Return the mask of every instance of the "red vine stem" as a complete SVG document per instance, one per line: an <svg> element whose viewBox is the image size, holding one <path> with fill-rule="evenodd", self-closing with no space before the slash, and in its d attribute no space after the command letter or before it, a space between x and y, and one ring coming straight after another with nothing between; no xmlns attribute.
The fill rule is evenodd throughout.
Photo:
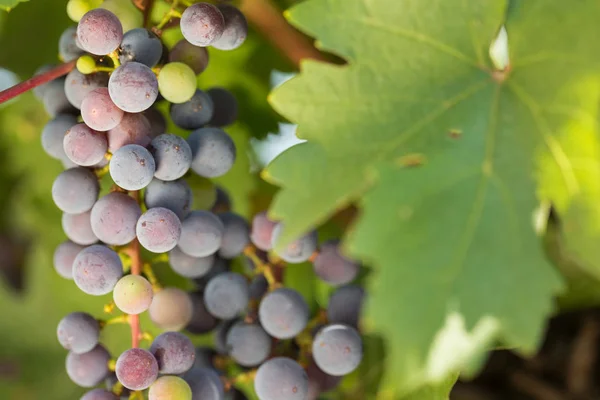
<svg viewBox="0 0 600 400"><path fill-rule="evenodd" d="M128 252L131 259L131 275L141 275L143 262L141 256L140 245L137 239L134 239L131 243L128 248ZM139 345L141 334L139 315L129 315L129 321L131 329L132 344L132 348L136 348L140 346ZM139 192L136 191L131 194L136 200L139 204L140 199L139 196Z"/></svg>
<svg viewBox="0 0 600 400"><path fill-rule="evenodd" d="M73 61L60 65L53 69L42 74L38 75L0 92L0 104L1 104L25 92L49 82L53 80L69 73L75 67L77 60L73 60Z"/></svg>

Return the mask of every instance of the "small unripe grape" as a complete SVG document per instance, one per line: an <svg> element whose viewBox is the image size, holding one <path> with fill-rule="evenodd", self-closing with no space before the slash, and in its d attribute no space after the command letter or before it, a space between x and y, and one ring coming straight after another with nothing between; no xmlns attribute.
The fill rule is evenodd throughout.
<svg viewBox="0 0 600 400"><path fill-rule="evenodd" d="M78 71L85 75L93 73L96 69L96 63L93 57L89 55L83 55L77 60L76 67Z"/></svg>
<svg viewBox="0 0 600 400"><path fill-rule="evenodd" d="M152 286L144 277L137 275L127 275L120 279L115 286L113 293L113 298L116 306L125 313L134 315L139 314L147 310L152 302L153 296L153 290Z"/></svg>
<svg viewBox="0 0 600 400"><path fill-rule="evenodd" d="M160 71L158 77L158 84L161 95L170 102L176 104L188 101L192 98L196 90L197 83L194 71L186 64L179 62L173 62L165 65Z"/></svg>
<svg viewBox="0 0 600 400"><path fill-rule="evenodd" d="M190 387L185 380L176 376L163 376L156 380L150 388L148 394L149 400L192 400L192 392Z"/></svg>
<svg viewBox="0 0 600 400"><path fill-rule="evenodd" d="M102 0L69 0L67 4L66 9L67 14L71 20L75 22L79 22L82 17L89 11L99 6L102 2Z"/></svg>

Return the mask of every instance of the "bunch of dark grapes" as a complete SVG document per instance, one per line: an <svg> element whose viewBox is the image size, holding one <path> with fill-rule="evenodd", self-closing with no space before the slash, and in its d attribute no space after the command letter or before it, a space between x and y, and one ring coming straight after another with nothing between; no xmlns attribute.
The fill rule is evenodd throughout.
<svg viewBox="0 0 600 400"><path fill-rule="evenodd" d="M236 50L245 40L248 26L242 12L230 5L197 4L171 9L164 22L178 15L184 39L168 50L160 38L160 25L151 31L140 27L124 32L119 17L104 8L93 8L82 14L77 27L68 28L59 40L62 61L76 61L77 67L65 77L35 89L52 118L42 131L42 144L48 155L62 161L65 167L52 186L52 199L63 213L62 224L68 240L59 245L54 254L55 271L91 296L113 295L105 311L121 310L122 315L99 320L84 312L74 312L61 319L57 331L59 343L67 350L66 371L75 384L92 389L81 398L87 400L131 399L147 397L153 400L214 400L246 398L234 385L252 380L260 400L295 400L314 399L337 386L341 378L357 369L363 352L358 320L365 292L353 284L361 266L343 255L336 240L318 244L317 231L306 234L279 251L273 247L282 233L282 225L259 212L250 223L232 211L227 193L218 188L211 210L193 210L193 193L186 179L194 174L207 179L226 175L236 160L236 146L223 128L236 120L237 104L232 94L221 88L197 90L196 77L208 67L207 45L222 50ZM327 308L312 315L302 294L281 284L285 269L306 261L312 262L316 276L336 288ZM123 322L132 325L132 348L113 358L99 341L104 325ZM152 270L156 263L166 259L174 272L195 282L194 292L162 286ZM172 123L190 132L186 139L166 132L166 119L154 106L160 102L169 102ZM140 330L139 315L145 312L163 333L155 338ZM215 346L196 348L182 330L191 335L213 333ZM112 179L112 187L101 197L101 182L106 174ZM70 16L89 2L70 0ZM239 257L247 267L234 272L231 261ZM139 345L148 342L147 350Z"/></svg>

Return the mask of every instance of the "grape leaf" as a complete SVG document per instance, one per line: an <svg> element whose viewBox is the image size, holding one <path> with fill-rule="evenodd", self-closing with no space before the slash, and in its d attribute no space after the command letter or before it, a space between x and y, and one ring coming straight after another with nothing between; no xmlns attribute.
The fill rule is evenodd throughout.
<svg viewBox="0 0 600 400"><path fill-rule="evenodd" d="M545 318L552 309L552 296L562 288L561 281L545 257L531 220L540 200L552 202L564 223L567 249L589 259L589 268L598 272L600 265L590 263L597 249L600 211L597 207L600 182L598 145L599 56L589 38L599 32L600 3L590 0L567 3L559 0L513 1L509 10L505 1L330 0L309 0L288 12L291 22L317 39L321 47L348 59L349 66L333 66L310 61L303 63L301 74L273 92L271 103L283 115L298 125L298 137L309 140L280 155L262 176L283 187L271 209L272 216L286 221L282 244L318 224L343 205L358 200L363 211L346 244L351 253L375 265L366 315L368 327L383 333L389 347L386 372L395 379L400 395L425 382L439 382L454 371L470 367L493 338L529 354L537 348ZM495 71L487 54L493 39L504 23L508 32L511 65L508 71Z"/></svg>
<svg viewBox="0 0 600 400"><path fill-rule="evenodd" d="M20 3L30 1L28 0L0 0L0 9L7 10L5 11L9 11L12 9Z"/></svg>

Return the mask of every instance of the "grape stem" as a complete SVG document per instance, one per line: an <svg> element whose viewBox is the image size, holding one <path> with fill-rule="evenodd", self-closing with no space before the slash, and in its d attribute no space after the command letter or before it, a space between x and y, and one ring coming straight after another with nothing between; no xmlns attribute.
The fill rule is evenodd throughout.
<svg viewBox="0 0 600 400"><path fill-rule="evenodd" d="M276 288L280 285L274 274L272 266L268 263L263 262L263 260L257 255L256 249L253 245L249 245L243 251L244 255L250 259L255 265L256 269L256 274L262 274L267 281L271 290Z"/></svg>
<svg viewBox="0 0 600 400"><path fill-rule="evenodd" d="M146 0L144 1L143 2L143 26L149 28L151 23L151 17L152 9L154 4L154 0Z"/></svg>
<svg viewBox="0 0 600 400"><path fill-rule="evenodd" d="M75 68L77 59L58 66L42 74L34 76L29 79L0 92L0 104L12 99L34 88L42 85L67 74Z"/></svg>
<svg viewBox="0 0 600 400"><path fill-rule="evenodd" d="M140 245L136 237L127 248L127 252L131 259L131 275L141 275L142 271L143 263L141 255ZM131 329L132 348L137 348L139 345L141 334L139 315L129 315L129 321ZM130 193L139 204L140 201L139 191L135 191Z"/></svg>

